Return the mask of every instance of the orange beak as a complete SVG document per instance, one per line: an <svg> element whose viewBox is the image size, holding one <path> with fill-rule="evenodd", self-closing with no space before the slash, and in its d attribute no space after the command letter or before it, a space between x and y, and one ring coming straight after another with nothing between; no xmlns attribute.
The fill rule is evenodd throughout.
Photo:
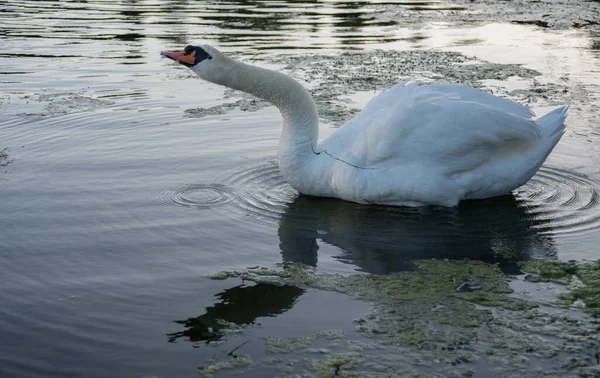
<svg viewBox="0 0 600 378"><path fill-rule="evenodd" d="M195 56L196 52L192 51L191 53L187 54L181 51L162 51L161 55L178 62L186 65L190 65L191 66L195 64Z"/></svg>

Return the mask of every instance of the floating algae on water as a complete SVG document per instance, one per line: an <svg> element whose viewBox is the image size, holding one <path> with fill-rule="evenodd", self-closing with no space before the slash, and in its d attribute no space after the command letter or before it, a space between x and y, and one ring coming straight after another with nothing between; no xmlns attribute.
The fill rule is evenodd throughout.
<svg viewBox="0 0 600 378"><path fill-rule="evenodd" d="M16 114L20 116L39 116L44 117L62 115L79 112L91 111L113 105L114 101L91 97L87 95L85 90L78 92L55 92L44 88L41 92L24 94L15 100L17 105L23 106L24 111Z"/></svg>
<svg viewBox="0 0 600 378"><path fill-rule="evenodd" d="M273 353L287 353L302 349L312 345L312 342L318 339L335 340L343 338L345 332L337 330L328 330L326 331L322 331L312 335L304 337L285 338L271 337L266 337L265 342L267 351ZM312 350L313 353L320 353L320 349Z"/></svg>
<svg viewBox="0 0 600 378"><path fill-rule="evenodd" d="M244 93L234 91L228 88L225 92L225 97L229 98L233 96L240 98L231 102L227 102L207 108L194 108L185 110L185 116L192 118L200 118L213 115L222 115L234 110L240 110L246 112L254 112L264 108L270 105L269 103L265 101Z"/></svg>
<svg viewBox="0 0 600 378"><path fill-rule="evenodd" d="M598 361L600 322L597 316L600 281L600 262L578 263L547 261L525 262L521 268L530 275L540 276L540 281L550 279L569 285L555 303L545 303L515 297L510 283L524 279L520 277L507 277L494 265L473 261L422 260L414 262L416 270L382 276L360 275L345 276L315 273L312 268L296 264L288 264L282 269L259 268L246 271L224 271L211 276L218 279L239 278L260 283L282 284L344 293L373 304L372 313L354 320L354 326L364 340L353 339L343 333L334 332L335 338L327 348L317 348L312 344L324 338L318 334L291 338L269 337L265 339L265 350L278 358L273 364L280 367L283 376L354 377L410 376L415 373L424 376L522 376L524 371L529 376L567 375L598 376L600 372ZM287 356L294 359L302 352L309 356L290 366L285 364ZM467 282L472 290L456 290ZM531 280L526 278L529 285L542 285ZM586 305L577 307L577 301L581 301Z"/></svg>
<svg viewBox="0 0 600 378"><path fill-rule="evenodd" d="M576 262L572 261L566 262L538 260L533 260L523 263L521 268L525 272L530 274L525 278L532 282L551 281L567 285L570 290L560 296L565 305L575 305L583 309L596 315L600 315L600 261L592 262Z"/></svg>
<svg viewBox="0 0 600 378"><path fill-rule="evenodd" d="M9 150L6 148L1 150L0 151L0 173L4 173L9 172L3 169L4 168L5 168L14 161L11 159L8 153Z"/></svg>
<svg viewBox="0 0 600 378"><path fill-rule="evenodd" d="M249 366L252 364L252 360L248 356L244 355L237 355L236 357L231 359L227 361L220 361L215 363L211 365L203 365L198 368L203 375L208 378L213 377L215 373L225 370L244 368Z"/></svg>
<svg viewBox="0 0 600 378"><path fill-rule="evenodd" d="M451 9L444 9L437 4L418 7L410 7L413 12L409 12L393 3L387 4L383 1L377 8L381 11L375 14L379 22L391 21L406 27L420 28L424 25L442 21L459 27L463 26L470 27L476 26L491 22L511 22L524 24L535 25L540 28L565 29L572 27L592 30L598 25L597 16L600 6L598 0L580 1L548 0L542 1L521 1L515 2L491 0L453 0Z"/></svg>

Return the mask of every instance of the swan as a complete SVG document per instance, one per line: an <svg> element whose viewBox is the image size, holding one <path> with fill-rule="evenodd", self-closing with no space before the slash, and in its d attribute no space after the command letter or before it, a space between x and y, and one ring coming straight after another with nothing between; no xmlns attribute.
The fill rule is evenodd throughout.
<svg viewBox="0 0 600 378"><path fill-rule="evenodd" d="M305 195L337 198L358 203L401 206L439 205L449 207L456 206L461 200L482 199L504 195L527 182L537 171L563 135L568 106L560 107L535 120L533 112L520 104L459 84L422 85L417 82L401 82L375 96L361 112L325 140L317 145L319 120L316 104L308 91L299 83L285 74L236 61L209 45L188 45L181 51L162 51L161 55L188 67L204 80L248 93L272 103L282 114L283 124L278 151L278 163L281 173L290 186Z"/></svg>

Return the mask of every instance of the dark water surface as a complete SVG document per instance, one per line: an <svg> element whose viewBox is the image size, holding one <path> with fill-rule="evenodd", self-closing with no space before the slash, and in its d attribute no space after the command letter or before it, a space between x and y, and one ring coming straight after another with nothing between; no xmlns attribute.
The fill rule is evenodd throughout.
<svg viewBox="0 0 600 378"><path fill-rule="evenodd" d="M223 350L250 338L259 350L261 336L278 335L293 336L341 326L368 311L368 306L334 294L260 285L210 281L203 276L219 270L294 261L314 265L319 271L384 273L410 268L410 260L422 258L466 258L503 262L536 257L567 259L596 258L600 239L600 178L597 115L600 57L588 34L570 31L548 32L525 25L495 24L462 29L441 23L414 29L389 20L384 12L463 12L464 8L448 3L424 2L266 1L0 1L0 147L9 157L0 159L0 373L1 377L173 377L198 376L197 369L218 349L194 348L206 340L221 339L217 318L242 325L262 323L248 335L228 338ZM280 178L275 160L281 116L271 107L254 112L230 111L199 118L188 117L186 110L223 104L223 88L191 78L185 69L157 59L161 50L204 40L246 59L259 57L267 64L272 53L311 54L316 50L439 48L477 56L498 63L519 63L542 72L541 82L568 81L569 90L585 99L571 109L568 134L536 177L509 197L463 204L453 209L404 209L361 206L341 201L301 197ZM485 83L518 90L518 81ZM537 102L535 111L544 111L557 104ZM325 136L335 130L326 122L321 131Z"/></svg>

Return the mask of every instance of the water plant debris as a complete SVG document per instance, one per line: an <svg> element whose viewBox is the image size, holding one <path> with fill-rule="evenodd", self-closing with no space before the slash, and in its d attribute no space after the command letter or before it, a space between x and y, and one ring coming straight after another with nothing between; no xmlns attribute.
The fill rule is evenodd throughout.
<svg viewBox="0 0 600 378"><path fill-rule="evenodd" d="M415 373L424 376L518 376L526 370L531 377L554 375L598 376L600 372L597 355L599 348L600 262L568 262L537 260L520 263L523 275L505 276L496 265L474 261L414 260L415 270L378 276L360 274L347 276L317 273L314 268L288 262L280 268L261 267L248 270L227 270L211 275L212 279L243 279L248 281L340 292L372 303L372 311L355 319L354 328L364 339L357 340L337 330L327 330L323 333L290 338L268 337L264 340L266 351L275 357L268 365L280 369L282 376L355 377L408 376ZM543 293L554 300L539 300L513 289L522 285L532 285L532 291ZM326 346L314 347L323 340L329 340ZM553 285L562 287L561 293L556 293ZM296 363L299 354L303 356L300 364ZM457 290L464 285L469 288Z"/></svg>

